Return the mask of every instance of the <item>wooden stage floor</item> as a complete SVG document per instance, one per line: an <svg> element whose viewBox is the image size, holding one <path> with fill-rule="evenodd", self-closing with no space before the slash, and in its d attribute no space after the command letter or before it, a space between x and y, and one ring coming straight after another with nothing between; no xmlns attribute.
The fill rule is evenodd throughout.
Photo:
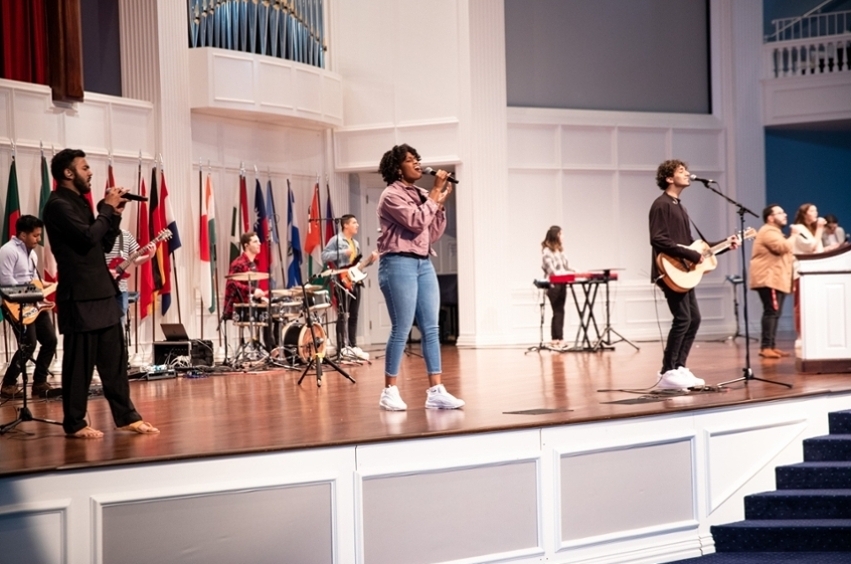
<svg viewBox="0 0 851 564"><path fill-rule="evenodd" d="M616 350L599 353L528 353L521 349L469 349L443 348L444 381L449 391L468 402L464 410L438 411L424 409L426 378L423 360L414 356L404 359L398 388L410 409L406 412L386 412L377 407L383 383L383 361L344 367L358 382L353 384L326 366L320 389L312 372L297 386L301 371L276 370L131 383L131 394L139 412L162 431L158 436L142 436L115 430L104 397L92 397L88 405L91 425L106 432L101 440L67 439L59 426L27 421L0 438L0 476L298 449L610 420L758 402L851 390L851 374L802 375L796 372L794 357L768 361L759 358L756 343L750 347L753 375L792 384L792 388L755 381L735 384L714 393L690 393L647 402L634 402L643 394L600 389L640 389L654 385L661 358L661 344L644 342L639 352L622 342ZM742 376L744 344L741 338L736 341L695 343L689 367L710 385ZM41 400L29 403L34 417L62 420L61 400ZM0 424L15 419L19 400L0 405ZM791 340L781 346L791 351Z"/></svg>

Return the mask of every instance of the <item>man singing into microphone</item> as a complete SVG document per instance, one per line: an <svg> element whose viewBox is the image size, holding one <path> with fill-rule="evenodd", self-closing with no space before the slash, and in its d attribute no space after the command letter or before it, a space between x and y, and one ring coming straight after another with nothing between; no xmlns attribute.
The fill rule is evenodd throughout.
<svg viewBox="0 0 851 564"><path fill-rule="evenodd" d="M65 149L54 155L51 164L51 173L58 185L46 203L44 210L44 222L57 264L59 281L56 296L59 329L64 338L62 370L64 429L69 437L92 439L103 437L103 433L86 422L88 393L95 364L98 370L115 425L120 429L142 434L159 433L158 429L143 420L130 399L127 371L127 349L120 323L121 313L116 297L118 290L104 260L104 250L112 247L119 232L121 217L126 201L123 188L108 188L104 199L97 204L97 218L93 214L85 195L91 191L92 173L82 150Z"/></svg>
<svg viewBox="0 0 851 564"><path fill-rule="evenodd" d="M651 279L663 292L673 317L656 386L663 389L684 389L704 386L704 380L696 377L686 366L686 361L701 321L697 299L694 288L684 293L673 290L664 281L656 260L659 253L694 263L700 263L704 260L700 253L687 247L693 242L689 216L680 199L681 193L690 185L691 177L685 162L678 160L667 160L658 166L656 176L657 187L665 191L652 204L649 214L649 228L652 251ZM736 236L731 236L731 248L736 248L738 243Z"/></svg>

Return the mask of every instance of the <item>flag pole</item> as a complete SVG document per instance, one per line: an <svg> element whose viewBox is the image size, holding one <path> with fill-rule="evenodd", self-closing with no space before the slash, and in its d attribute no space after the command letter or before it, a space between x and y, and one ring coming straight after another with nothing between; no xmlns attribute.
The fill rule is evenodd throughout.
<svg viewBox="0 0 851 564"><path fill-rule="evenodd" d="M203 164L201 159L199 157L199 210L203 210L203 201L204 197L203 190ZM201 292L200 305L201 303L200 320L200 338L204 340L204 305L203 292ZM200 223L204 218L200 217L199 221L199 234L201 231L202 227ZM179 310L179 300L178 302L178 312ZM200 255L200 248L199 253Z"/></svg>
<svg viewBox="0 0 851 564"><path fill-rule="evenodd" d="M138 297L134 303L134 324L135 352L136 360L133 362L138 362L139 346L139 303L141 296L139 278L139 268L138 264L134 264L134 277L136 284ZM142 166L142 152L140 148L137 169L137 182L136 187L137 191L141 184ZM138 226L140 221L141 211L141 206L136 206L137 212L137 235L138 233Z"/></svg>
<svg viewBox="0 0 851 564"><path fill-rule="evenodd" d="M277 209L275 209L273 215L273 220L275 223L275 231L278 235L278 239L277 248L278 246L279 267L281 270L281 280L282 288L287 288L287 282L285 272L285 263L283 259L281 247L282 247L282 239L279 228L278 219ZM268 179L271 181L271 178ZM286 235L289 237L289 234Z"/></svg>
<svg viewBox="0 0 851 564"><path fill-rule="evenodd" d="M221 306L218 302L219 290L218 269L217 264L217 251L216 246L212 246L211 251L211 260L213 267L213 274L215 291L213 299L215 303L218 321L217 326L217 330L219 338L219 346L222 347L222 334L221 311ZM210 161L208 158L208 174L211 174L211 168Z"/></svg>

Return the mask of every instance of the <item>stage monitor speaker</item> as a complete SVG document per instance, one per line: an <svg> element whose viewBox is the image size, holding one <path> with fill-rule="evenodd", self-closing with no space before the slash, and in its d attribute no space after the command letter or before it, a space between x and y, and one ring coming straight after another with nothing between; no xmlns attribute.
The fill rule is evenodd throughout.
<svg viewBox="0 0 851 564"><path fill-rule="evenodd" d="M169 365L175 361L179 357L189 357L191 366L213 366L213 343L209 340L204 340L195 339L187 341L167 341L155 342L153 346L153 351L154 355L153 364L158 365L164 364Z"/></svg>

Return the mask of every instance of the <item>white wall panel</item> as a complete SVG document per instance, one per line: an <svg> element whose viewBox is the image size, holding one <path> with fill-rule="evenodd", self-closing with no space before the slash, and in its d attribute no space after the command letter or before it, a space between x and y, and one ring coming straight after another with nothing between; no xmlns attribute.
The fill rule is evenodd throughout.
<svg viewBox="0 0 851 564"><path fill-rule="evenodd" d="M516 125L508 128L508 166L524 168L530 167L555 168L559 166L558 141L559 129L558 125Z"/></svg>
<svg viewBox="0 0 851 564"><path fill-rule="evenodd" d="M621 245L618 226L618 214L616 206L615 187L616 178L614 172L587 172L564 171L562 175L562 223L565 252L572 268L581 271L604 268L618 268L620 261L618 250Z"/></svg>
<svg viewBox="0 0 851 564"><path fill-rule="evenodd" d="M561 137L561 157L563 166L582 168L592 167L597 168L615 167L616 162L614 138L615 130L611 127L602 127L598 128L588 127L567 126L562 128Z"/></svg>
<svg viewBox="0 0 851 564"><path fill-rule="evenodd" d="M104 152L111 144L108 127L110 119L108 105L95 102L88 104L79 105L76 113L66 113L64 117L66 139L75 139L74 146L88 152Z"/></svg>
<svg viewBox="0 0 851 564"><path fill-rule="evenodd" d="M259 104L264 107L279 108L286 110L294 110L295 98L282 94L292 92L295 86L292 73L290 68L264 61L259 62L258 84Z"/></svg>
<svg viewBox="0 0 851 564"><path fill-rule="evenodd" d="M12 91L13 98L14 140L17 144L28 144L32 146L38 146L39 141L54 142L62 138L63 132L60 123L62 112L53 108L49 92L36 92L26 86L20 87L16 85ZM102 125L95 121L92 125L96 128ZM11 81L10 84L17 84Z"/></svg>
<svg viewBox="0 0 851 564"><path fill-rule="evenodd" d="M378 169L378 165L383 153L397 144L395 128L391 127L373 129L338 131L334 133L335 145L335 170L357 170L374 171Z"/></svg>
<svg viewBox="0 0 851 564"><path fill-rule="evenodd" d="M212 95L215 102L240 102L246 104L251 104L255 101L252 96L253 88L249 88L255 81L253 60L240 57L228 56L225 51L215 54L212 58L212 66L214 71L211 76Z"/></svg>
<svg viewBox="0 0 851 564"><path fill-rule="evenodd" d="M668 130L663 128L631 128L622 126L618 128L617 137L618 164L622 167L640 167L654 170L659 163L669 158Z"/></svg>
<svg viewBox="0 0 851 564"><path fill-rule="evenodd" d="M541 244L549 227L560 222L561 214L559 207L555 204L561 200L561 191L558 171L530 171L510 170L508 179L509 191L513 196L510 220L507 226L512 244L512 248L507 250L511 260L512 267L499 269L507 276L511 276L511 285L519 290L531 287L532 279L544 277L541 267ZM563 225L565 243L569 241L570 229Z"/></svg>
<svg viewBox="0 0 851 564"><path fill-rule="evenodd" d="M655 184L655 168L653 172L640 173L636 172L621 172L618 177L618 235L621 242L619 258L619 266L625 269L621 274L621 279L645 281L650 281L651 253L649 238L649 225L648 214L651 203L660 195L661 191Z"/></svg>
<svg viewBox="0 0 851 564"><path fill-rule="evenodd" d="M26 562L32 564L58 564L66 562L66 524L68 517L66 513L67 503L31 503L25 502L11 506L0 507L0 543L3 547L2 556L3 562Z"/></svg>
<svg viewBox="0 0 851 564"><path fill-rule="evenodd" d="M672 133L672 155L688 162L691 172L703 177L705 173L723 170L724 155L723 136L721 131L715 130L686 130L674 129Z"/></svg>
<svg viewBox="0 0 851 564"><path fill-rule="evenodd" d="M124 154L128 156L138 156L139 151L150 155L155 153L155 135L152 108L148 105L137 107L114 104L110 106L110 116L111 120L110 133L113 154Z"/></svg>
<svg viewBox="0 0 851 564"><path fill-rule="evenodd" d="M13 120L12 91L8 88L4 86L4 81L0 78L0 140L7 142L12 138L13 134L12 126Z"/></svg>

